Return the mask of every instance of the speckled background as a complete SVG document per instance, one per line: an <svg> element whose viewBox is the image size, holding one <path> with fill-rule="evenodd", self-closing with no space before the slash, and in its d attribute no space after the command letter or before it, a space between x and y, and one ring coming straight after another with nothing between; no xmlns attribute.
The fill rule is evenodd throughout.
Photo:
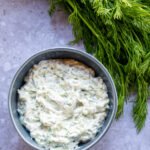
<svg viewBox="0 0 150 150"><path fill-rule="evenodd" d="M11 81L15 73L22 63L28 58L34 54L38 52L52 47L67 46L69 41L73 39L71 28L67 21L67 15L60 10L59 10L50 18L47 12L48 10L48 4L47 0L0 0L0 150L32 150L32 148L25 143L18 135L15 129L12 124L9 114L8 109L8 92ZM137 134L131 116L132 100L132 96L127 105L125 105L125 109L124 114L118 121L114 121L110 129L101 141L89 150L150 150L150 115L148 115L147 121L145 127L140 134ZM79 48L85 50L81 42L80 44L72 47ZM150 110L150 101L149 103L149 112Z"/></svg>

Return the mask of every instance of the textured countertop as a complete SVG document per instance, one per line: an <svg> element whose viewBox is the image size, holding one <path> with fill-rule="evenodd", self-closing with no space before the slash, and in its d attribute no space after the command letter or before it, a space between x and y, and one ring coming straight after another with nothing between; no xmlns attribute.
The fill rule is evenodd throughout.
<svg viewBox="0 0 150 150"><path fill-rule="evenodd" d="M34 54L38 52L52 47L67 46L69 41L73 39L71 28L67 21L67 16L63 12L59 10L50 18L47 12L48 10L48 5L47 0L0 0L0 150L32 150L32 148L25 143L18 135L15 129L12 124L9 114L8 109L8 92L11 81L15 73L22 63L28 58ZM150 115L148 115L147 121L145 127L140 134L137 134L131 116L132 100L132 96L129 101L125 106L124 114L118 121L114 121L112 125L107 133L99 143L89 150L150 150ZM75 45L74 47L85 50L81 42L79 45ZM149 103L149 113L150 111L150 101Z"/></svg>

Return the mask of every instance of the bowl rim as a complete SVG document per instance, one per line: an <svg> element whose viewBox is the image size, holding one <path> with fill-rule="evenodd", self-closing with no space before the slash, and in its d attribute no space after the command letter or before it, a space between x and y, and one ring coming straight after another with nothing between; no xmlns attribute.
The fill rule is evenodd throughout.
<svg viewBox="0 0 150 150"><path fill-rule="evenodd" d="M106 133L110 127L115 117L117 110L118 102L118 98L116 88L113 80L110 74L104 65L99 61L92 55L82 50L77 48L67 47L55 47L53 48L49 48L49 49L38 52L28 58L19 68L16 72L13 78L9 89L8 98L8 103L9 113L11 117L11 119L16 130L18 134L25 142L26 143L30 146L37 149L37 150L41 150L42 148L39 146L34 145L26 139L19 129L18 128L14 118L11 106L11 98L14 84L18 76L24 67L32 60L38 56L43 54L46 53L50 52L59 51L72 52L80 54L80 55L88 58L93 61L100 67L101 67L103 72L108 76L110 84L111 84L114 95L114 105L113 110L107 124L101 133L98 137L98 138L94 140L88 145L84 148L80 150L87 150L95 145Z"/></svg>

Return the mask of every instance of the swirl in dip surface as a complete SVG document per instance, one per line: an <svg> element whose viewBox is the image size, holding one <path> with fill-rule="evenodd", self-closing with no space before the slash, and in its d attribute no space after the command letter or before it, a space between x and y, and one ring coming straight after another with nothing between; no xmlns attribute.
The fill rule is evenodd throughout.
<svg viewBox="0 0 150 150"><path fill-rule="evenodd" d="M109 106L109 100L106 86L101 77L95 77L94 71L90 68L79 62L72 59L53 59L42 61L35 65L30 70L28 74L25 78L25 83L18 91L19 96L18 105L18 111L20 118L21 123L29 130L31 136L38 144L46 149L55 150L73 150L77 149L80 142L84 142L93 139L101 126L107 114L107 110Z"/></svg>

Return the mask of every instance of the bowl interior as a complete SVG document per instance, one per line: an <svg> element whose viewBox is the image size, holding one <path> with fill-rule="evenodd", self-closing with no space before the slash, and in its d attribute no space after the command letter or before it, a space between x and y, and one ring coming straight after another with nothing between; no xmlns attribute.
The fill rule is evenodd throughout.
<svg viewBox="0 0 150 150"><path fill-rule="evenodd" d="M36 64L42 60L53 59L65 58L69 58L77 60L81 62L95 70L96 74L96 76L101 76L104 81L106 85L108 90L108 94L110 101L109 106L110 104L110 109L108 110L108 114L103 124L103 125L98 132L95 138L87 143L81 144L79 149L85 150L92 146L95 143L102 137L109 127L115 115L116 111L117 103L117 99L116 90L113 82L109 74L103 65L96 60L95 58L88 54L84 52L72 49L60 48L56 48L58 49L53 49L41 52L33 56L26 61L21 67L16 74L13 81L10 89L9 98L9 103L10 113L14 124L18 132L23 139L29 144L34 147L38 149L40 148L33 139L31 139L29 132L22 126L19 120L19 116L17 112L17 106L18 96L17 91L24 83L24 78L27 74L30 68L35 64Z"/></svg>

